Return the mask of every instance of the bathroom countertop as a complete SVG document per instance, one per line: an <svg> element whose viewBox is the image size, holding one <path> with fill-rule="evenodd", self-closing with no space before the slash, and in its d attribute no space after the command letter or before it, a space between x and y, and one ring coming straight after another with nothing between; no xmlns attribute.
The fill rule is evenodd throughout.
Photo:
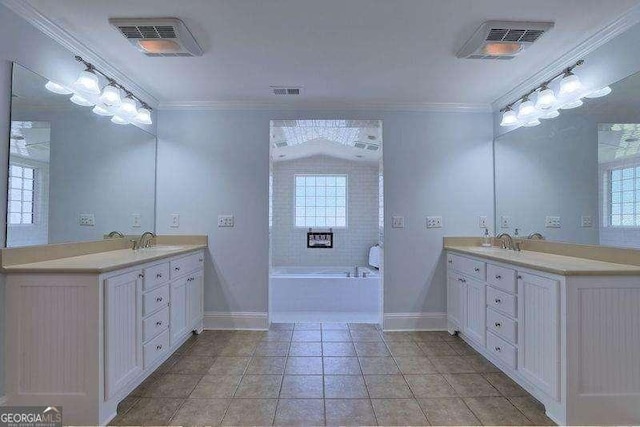
<svg viewBox="0 0 640 427"><path fill-rule="evenodd" d="M568 256L552 254L542 252L522 250L521 252L492 247L469 246L445 244L444 249L470 255L530 268L560 275L575 276L640 275L640 266L634 265L622 264Z"/></svg>
<svg viewBox="0 0 640 427"><path fill-rule="evenodd" d="M206 248L205 244L186 244L184 245L161 245L134 251L130 249L121 249L76 256L67 257L35 262L3 266L2 273L74 273L97 274L111 271L187 253Z"/></svg>

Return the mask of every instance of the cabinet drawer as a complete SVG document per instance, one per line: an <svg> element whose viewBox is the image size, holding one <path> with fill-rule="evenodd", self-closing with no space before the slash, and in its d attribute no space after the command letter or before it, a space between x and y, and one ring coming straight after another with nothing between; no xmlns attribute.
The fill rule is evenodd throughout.
<svg viewBox="0 0 640 427"><path fill-rule="evenodd" d="M167 307L150 316L143 320L143 342L146 342L157 335L160 332L168 328L169 324L169 307Z"/></svg>
<svg viewBox="0 0 640 427"><path fill-rule="evenodd" d="M493 286L510 293L517 293L516 271L512 269L494 265L492 264L487 264L487 282Z"/></svg>
<svg viewBox="0 0 640 427"><path fill-rule="evenodd" d="M148 343L144 345L143 349L143 353L144 369L146 369L157 360L162 356L166 354L169 350L169 330L166 330Z"/></svg>
<svg viewBox="0 0 640 427"><path fill-rule="evenodd" d="M517 353L517 349L506 341L490 332L488 332L487 337L487 349L491 354L495 356L501 360L510 367L516 369Z"/></svg>
<svg viewBox="0 0 640 427"><path fill-rule="evenodd" d="M516 345L517 325L516 321L488 307L486 312L487 320L487 328L491 331L503 338L512 344Z"/></svg>
<svg viewBox="0 0 640 427"><path fill-rule="evenodd" d="M513 295L497 289L490 286L487 286L487 306L493 308L510 316L516 318L516 308L517 304L516 297Z"/></svg>
<svg viewBox="0 0 640 427"><path fill-rule="evenodd" d="M144 269L143 290L149 290L153 288L169 281L170 277L170 266L169 261L161 264L155 265Z"/></svg>
<svg viewBox="0 0 640 427"><path fill-rule="evenodd" d="M169 284L161 287L154 290L148 292L143 295L143 316L146 316L151 313L162 307L168 306L169 298Z"/></svg>
<svg viewBox="0 0 640 427"><path fill-rule="evenodd" d="M175 259L170 262L171 278L175 278L193 271L203 266L204 262L204 255L202 251L192 254L176 259Z"/></svg>
<svg viewBox="0 0 640 427"><path fill-rule="evenodd" d="M485 262L479 261L461 256L450 254L448 256L448 265L454 270L471 277L476 278L482 281L485 281Z"/></svg>

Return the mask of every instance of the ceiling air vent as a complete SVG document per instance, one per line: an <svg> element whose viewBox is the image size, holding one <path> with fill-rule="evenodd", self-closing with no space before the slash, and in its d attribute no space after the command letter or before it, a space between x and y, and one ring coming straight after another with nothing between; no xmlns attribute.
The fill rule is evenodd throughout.
<svg viewBox="0 0 640 427"><path fill-rule="evenodd" d="M301 87L287 87L271 86L274 95L300 95L301 93Z"/></svg>
<svg viewBox="0 0 640 427"><path fill-rule="evenodd" d="M150 57L183 57L202 56L203 52L191 33L180 19L176 18L110 18L109 22L115 28L133 45L144 54Z"/></svg>
<svg viewBox="0 0 640 427"><path fill-rule="evenodd" d="M507 60L512 59L526 49L548 31L554 27L554 22L532 22L488 21L481 25L475 33L465 44L457 54L457 58L476 59L498 59Z"/></svg>

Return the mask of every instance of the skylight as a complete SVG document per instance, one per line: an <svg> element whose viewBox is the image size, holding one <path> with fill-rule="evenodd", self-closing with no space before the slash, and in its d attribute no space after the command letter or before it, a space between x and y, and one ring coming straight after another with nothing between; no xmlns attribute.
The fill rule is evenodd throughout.
<svg viewBox="0 0 640 427"><path fill-rule="evenodd" d="M379 121L357 120L284 120L273 122L272 142L278 147L299 145L314 141L326 141L350 147L366 148L363 146L370 146L379 147Z"/></svg>

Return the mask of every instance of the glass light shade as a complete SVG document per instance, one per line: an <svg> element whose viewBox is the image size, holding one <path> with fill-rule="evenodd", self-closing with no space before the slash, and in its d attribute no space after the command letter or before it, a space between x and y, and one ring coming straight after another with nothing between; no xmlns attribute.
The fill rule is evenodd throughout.
<svg viewBox="0 0 640 427"><path fill-rule="evenodd" d="M118 106L121 104L120 89L112 85L107 85L103 90L101 95L99 99L104 104L108 106Z"/></svg>
<svg viewBox="0 0 640 427"><path fill-rule="evenodd" d="M82 106L86 106L86 107L95 105L94 104L94 102L78 94L74 94L70 99L70 101L78 105Z"/></svg>
<svg viewBox="0 0 640 427"><path fill-rule="evenodd" d="M599 98L607 95L611 93L612 89L608 86L606 86L602 88L591 92L589 94L585 95L585 97L590 98Z"/></svg>
<svg viewBox="0 0 640 427"><path fill-rule="evenodd" d="M536 109L533 102L527 98L525 98L520 105L518 109L517 117L519 120L526 121L526 119L534 115L536 111Z"/></svg>
<svg viewBox="0 0 640 427"><path fill-rule="evenodd" d="M65 95L69 95L73 93L73 91L58 83L52 81L48 81L45 85L45 88L50 91L57 94Z"/></svg>
<svg viewBox="0 0 640 427"><path fill-rule="evenodd" d="M95 95L99 95L100 93L99 80L97 75L93 71L85 70L80 73L73 86L79 91L84 92Z"/></svg>
<svg viewBox="0 0 640 427"><path fill-rule="evenodd" d="M96 114L102 116L112 116L113 114L106 106L99 104L94 107L92 111Z"/></svg>
<svg viewBox="0 0 640 427"><path fill-rule="evenodd" d="M551 110L547 112L546 112L540 116L540 118L545 119L550 119L558 117L560 115L559 111L555 110Z"/></svg>
<svg viewBox="0 0 640 427"><path fill-rule="evenodd" d="M540 125L541 122L537 119L535 119L530 121L529 121L523 124L524 127L533 127L539 125Z"/></svg>
<svg viewBox="0 0 640 427"><path fill-rule="evenodd" d="M136 101L132 97L128 96L129 97L123 98L118 111L118 116L123 117L131 118L137 116L138 110L137 112Z"/></svg>
<svg viewBox="0 0 640 427"><path fill-rule="evenodd" d="M129 121L122 117L117 115L115 115L111 118L111 122L112 122L119 125L125 125L129 124Z"/></svg>
<svg viewBox="0 0 640 427"><path fill-rule="evenodd" d="M557 101L555 94L552 89L547 87L541 90L538 95L536 102L535 107L540 110L545 110L549 109L553 107Z"/></svg>
<svg viewBox="0 0 640 427"><path fill-rule="evenodd" d="M570 109L577 108L583 105L583 101L581 99L577 99L577 100L563 104L560 108L563 109Z"/></svg>
<svg viewBox="0 0 640 427"><path fill-rule="evenodd" d="M571 73L567 73L560 81L559 95L562 97L563 96L574 94L583 88L579 78L575 74Z"/></svg>
<svg viewBox="0 0 640 427"><path fill-rule="evenodd" d="M506 127L507 126L511 126L515 125L518 121L515 111L511 110L512 109L507 109L503 114L500 126Z"/></svg>
<svg viewBox="0 0 640 427"><path fill-rule="evenodd" d="M138 109L138 113L135 118L135 122L136 121L142 124L151 125L152 123L150 112L147 108L142 107Z"/></svg>

